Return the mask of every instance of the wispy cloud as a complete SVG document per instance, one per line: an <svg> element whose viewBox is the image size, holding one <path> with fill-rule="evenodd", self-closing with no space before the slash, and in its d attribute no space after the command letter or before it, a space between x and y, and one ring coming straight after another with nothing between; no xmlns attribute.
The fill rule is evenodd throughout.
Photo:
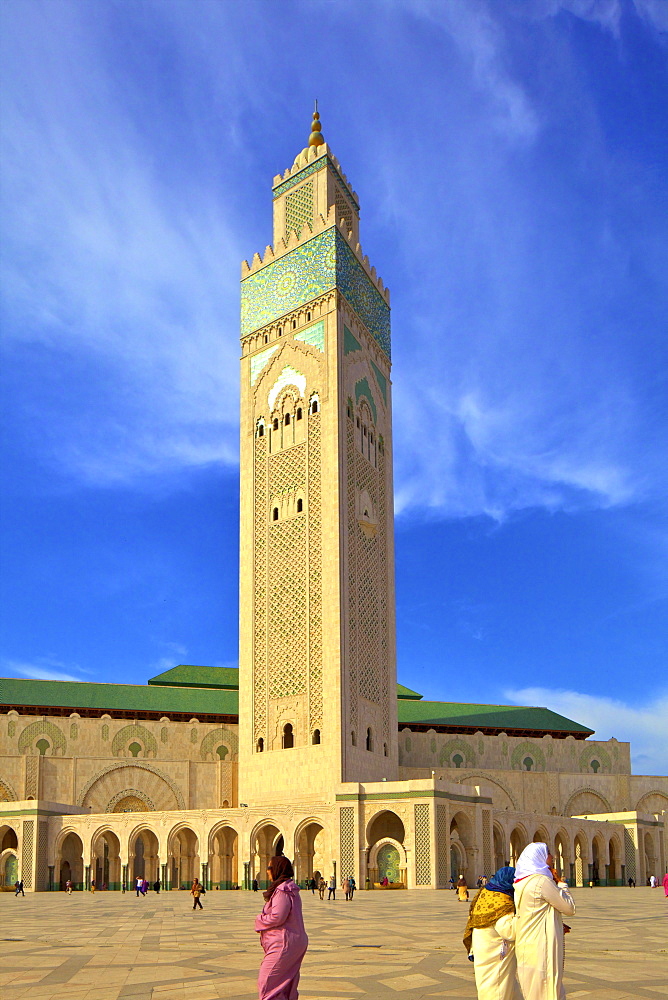
<svg viewBox="0 0 668 1000"><path fill-rule="evenodd" d="M590 727L596 734L594 738L605 740L614 737L620 741L631 742L633 773L661 775L668 773L668 739L666 735L666 720L668 716L668 693L656 693L646 692L643 707L633 707L613 698L584 694L573 691L535 687L505 691L506 698L517 704L548 705L552 710Z"/></svg>
<svg viewBox="0 0 668 1000"><path fill-rule="evenodd" d="M79 668L48 658L37 658L31 663L2 657L0 661L3 670L15 675L32 679L64 681L83 681L82 677L65 671L75 669L79 672Z"/></svg>

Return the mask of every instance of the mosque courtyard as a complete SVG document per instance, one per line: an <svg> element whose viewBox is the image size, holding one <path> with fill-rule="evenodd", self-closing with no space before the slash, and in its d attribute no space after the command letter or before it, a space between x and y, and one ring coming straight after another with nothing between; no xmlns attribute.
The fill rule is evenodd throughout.
<svg viewBox="0 0 668 1000"><path fill-rule="evenodd" d="M210 1000L257 997L255 982L261 951L252 921L262 902L260 893L211 891L203 899L204 911L192 913L192 898L186 891L175 891L139 898L129 893L30 894L16 900L11 893L0 893L1 954L0 993L4 1000ZM331 902L303 892L305 921L310 940L300 988L301 1000L340 1000L447 997L475 1000L473 973L461 943L466 910L450 891L359 892L351 904L340 898ZM668 996L668 901L660 888L575 889L577 911L567 943L567 997L594 1000L652 1000Z"/></svg>

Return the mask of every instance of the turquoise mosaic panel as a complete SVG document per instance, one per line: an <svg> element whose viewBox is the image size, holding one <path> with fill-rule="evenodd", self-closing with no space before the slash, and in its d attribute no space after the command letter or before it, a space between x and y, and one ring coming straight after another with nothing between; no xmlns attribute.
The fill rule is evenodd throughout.
<svg viewBox="0 0 668 1000"><path fill-rule="evenodd" d="M323 157L310 163L300 171L283 182L278 184L273 190L273 198L276 199L312 174L323 169L327 164L338 181L342 191L349 202L353 205L358 213L360 209L360 206L350 193L345 182L329 157Z"/></svg>
<svg viewBox="0 0 668 1000"><path fill-rule="evenodd" d="M279 345L273 345L251 358L250 365L250 379L251 385L254 385L260 374L272 356L278 349Z"/></svg>
<svg viewBox="0 0 668 1000"><path fill-rule="evenodd" d="M377 408L367 379L365 376L355 384L355 392L356 400L358 403L362 395L366 397L373 412L374 422L377 422Z"/></svg>
<svg viewBox="0 0 668 1000"><path fill-rule="evenodd" d="M387 380L383 374L373 361L371 361L372 368L377 382L383 396L384 401L387 405Z"/></svg>
<svg viewBox="0 0 668 1000"><path fill-rule="evenodd" d="M334 226L319 235L241 281L241 335L245 336L310 301L334 287L338 287L385 353L390 357L390 310L384 299L372 283L352 250Z"/></svg>
<svg viewBox="0 0 668 1000"><path fill-rule="evenodd" d="M314 347L321 352L324 352L324 342L325 336L324 325L324 321L320 321L305 330L295 335L294 340L302 342Z"/></svg>
<svg viewBox="0 0 668 1000"><path fill-rule="evenodd" d="M345 355L356 352L361 350L361 345L346 325L344 325L344 353Z"/></svg>
<svg viewBox="0 0 668 1000"><path fill-rule="evenodd" d="M389 358L391 354L390 325L390 309L384 298L368 278L363 267L348 244L337 231L337 251L336 256L337 276L337 286L355 310L368 330Z"/></svg>

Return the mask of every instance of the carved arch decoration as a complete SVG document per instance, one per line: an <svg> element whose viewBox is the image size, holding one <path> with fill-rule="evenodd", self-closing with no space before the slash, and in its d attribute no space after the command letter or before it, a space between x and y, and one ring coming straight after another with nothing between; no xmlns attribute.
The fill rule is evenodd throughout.
<svg viewBox="0 0 668 1000"><path fill-rule="evenodd" d="M442 747L439 757L439 762L440 766L449 766L452 755L457 752L462 755L467 766L475 766L477 762L475 753L472 746L466 741L460 737L454 737L446 742Z"/></svg>
<svg viewBox="0 0 668 1000"><path fill-rule="evenodd" d="M129 742L136 740L143 743L144 750L147 755L157 756L158 745L156 740L152 733L144 726L134 723L123 727L117 731L113 738L112 745L112 755L118 757Z"/></svg>
<svg viewBox="0 0 668 1000"><path fill-rule="evenodd" d="M228 747L231 755L230 759L236 759L238 752L238 735L232 730L225 726L221 726L209 732L203 739L200 746L200 756L202 760L211 760L218 744L223 744Z"/></svg>
<svg viewBox="0 0 668 1000"><path fill-rule="evenodd" d="M516 811L521 811L520 806L516 798L507 785L496 778L490 778L487 774L476 772L471 772L457 777L457 783L463 784L485 782L496 787L507 796L511 803L511 808ZM496 803L495 801L494 806L497 809L504 807L504 803Z"/></svg>
<svg viewBox="0 0 668 1000"><path fill-rule="evenodd" d="M663 811L668 811L668 796L664 790L658 789L651 789L643 794L638 800L635 807L636 811L641 812L645 812L653 815Z"/></svg>
<svg viewBox="0 0 668 1000"><path fill-rule="evenodd" d="M168 775L154 766L142 760L132 758L103 768L87 781L77 799L77 805L83 806L87 796L95 784L106 775L128 767L141 769L155 775L166 783L175 797L178 809L186 809L185 802L181 791Z"/></svg>
<svg viewBox="0 0 668 1000"><path fill-rule="evenodd" d="M545 771L546 761L544 752L536 743L529 741L524 741L513 749L511 756L511 769L521 769L522 762L527 757L531 757L537 769Z"/></svg>
<svg viewBox="0 0 668 1000"><path fill-rule="evenodd" d="M581 787L571 794L566 803L561 813L566 816L579 815L588 815L593 813L612 812L613 808L609 801L596 789L589 787ZM579 797L583 798L582 804L583 808L576 807L576 803Z"/></svg>
<svg viewBox="0 0 668 1000"><path fill-rule="evenodd" d="M123 811L156 811L155 804L145 792L132 788L126 788L115 794L108 803L104 811L108 813L114 813ZM126 799L133 804L136 802L139 808L130 810L118 810L116 807Z"/></svg>
<svg viewBox="0 0 668 1000"><path fill-rule="evenodd" d="M7 801L18 801L17 796L11 784L6 779L2 778L0 781L0 802Z"/></svg>
<svg viewBox="0 0 668 1000"><path fill-rule="evenodd" d="M587 772L591 770L591 762L597 759L605 772L610 773L611 769L611 760L610 755L603 747L594 747L586 746L579 758L579 766L581 771Z"/></svg>
<svg viewBox="0 0 668 1000"><path fill-rule="evenodd" d="M54 724L48 720L42 719L30 724L23 729L19 737L18 744L19 753L26 753L30 750L35 738L39 736L45 736L50 739L53 753L64 753L66 749L66 738L60 729Z"/></svg>

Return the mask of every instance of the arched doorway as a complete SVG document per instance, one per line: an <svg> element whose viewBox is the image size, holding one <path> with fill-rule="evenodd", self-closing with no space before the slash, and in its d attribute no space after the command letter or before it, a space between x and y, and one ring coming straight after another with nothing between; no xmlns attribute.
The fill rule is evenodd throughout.
<svg viewBox="0 0 668 1000"><path fill-rule="evenodd" d="M379 885L382 878L386 877L392 883L407 885L407 874L404 845L405 839L405 829L401 818L392 810L382 810L371 819L367 826L367 878L370 886Z"/></svg>
<svg viewBox="0 0 668 1000"><path fill-rule="evenodd" d="M59 882L61 891L65 889L65 885L68 880L72 882L75 889L79 890L83 889L83 845L80 837L75 832L69 832L61 842L58 852Z"/></svg>
<svg viewBox="0 0 668 1000"><path fill-rule="evenodd" d="M505 836L502 829L495 824L493 828L494 858L494 870L496 871L500 868L506 865L508 859L508 855L505 843Z"/></svg>
<svg viewBox="0 0 668 1000"><path fill-rule="evenodd" d="M320 873L324 872L326 863L325 850L325 834L323 825L318 820L310 820L297 830L295 841L295 857L294 864L296 880L300 883L306 880L311 879L316 871ZM347 874L354 874L341 872L342 878Z"/></svg>
<svg viewBox="0 0 668 1000"><path fill-rule="evenodd" d="M130 839L128 874L134 884L138 878L146 880L152 884L160 875L159 844L156 834L148 828L143 828L133 833Z"/></svg>
<svg viewBox="0 0 668 1000"><path fill-rule="evenodd" d="M260 888L267 888L268 884L267 868L272 857L282 855L284 850L284 838L277 826L272 822L267 822L260 825L254 832L251 838L251 852L250 877L257 879Z"/></svg>
<svg viewBox="0 0 668 1000"><path fill-rule="evenodd" d="M617 837L613 836L610 840L608 845L609 859L607 878L608 885L619 886L624 885L624 879L621 862L621 847Z"/></svg>
<svg viewBox="0 0 668 1000"><path fill-rule="evenodd" d="M8 826L0 826L0 886L13 886L19 877L18 864L18 839L16 833L12 827Z"/></svg>
<svg viewBox="0 0 668 1000"><path fill-rule="evenodd" d="M655 869L656 865L656 856L654 842L652 835L647 831L644 836L645 877L646 882L652 875L658 875Z"/></svg>
<svg viewBox="0 0 668 1000"><path fill-rule="evenodd" d="M200 860L198 852L198 839L194 832L188 827L180 827L170 835L168 846L168 868L170 888L190 888L193 878L200 878Z"/></svg>
<svg viewBox="0 0 668 1000"><path fill-rule="evenodd" d="M569 844L567 835L560 831L555 835L554 851L555 865L562 878L568 878L570 867L569 852L568 848Z"/></svg>
<svg viewBox="0 0 668 1000"><path fill-rule="evenodd" d="M595 886L606 885L605 870L606 846L602 836L596 835L593 840L592 845L591 880Z"/></svg>
<svg viewBox="0 0 668 1000"><path fill-rule="evenodd" d="M93 841L91 863L91 879L95 879L96 889L121 890L121 875L120 842L116 834L109 830L98 833Z"/></svg>
<svg viewBox="0 0 668 1000"><path fill-rule="evenodd" d="M220 889L231 889L239 885L238 862L238 836L235 830L226 824L215 829L210 837L209 866L208 878L209 887L217 885Z"/></svg>
<svg viewBox="0 0 668 1000"><path fill-rule="evenodd" d="M572 878L577 887L583 887L585 880L588 873L587 866L588 852L586 840L583 835L579 834L575 838L575 858L572 867Z"/></svg>
<svg viewBox="0 0 668 1000"><path fill-rule="evenodd" d="M527 845L527 834L522 827L518 826L513 829L510 838L510 865L516 867L519 856Z"/></svg>
<svg viewBox="0 0 668 1000"><path fill-rule="evenodd" d="M450 826L450 875L456 881L461 874L467 879L476 877L471 868L469 861L469 855L474 846L471 820L466 814L459 812L452 818Z"/></svg>

